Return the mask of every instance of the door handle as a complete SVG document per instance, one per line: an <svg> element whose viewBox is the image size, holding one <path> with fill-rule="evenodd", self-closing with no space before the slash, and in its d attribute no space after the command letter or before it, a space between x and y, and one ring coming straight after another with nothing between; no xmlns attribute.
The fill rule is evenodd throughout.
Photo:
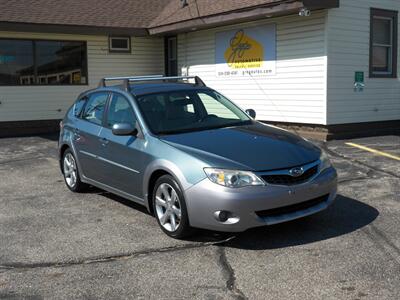
<svg viewBox="0 0 400 300"><path fill-rule="evenodd" d="M109 142L106 138L100 138L99 141L101 142L102 146L106 146Z"/></svg>
<svg viewBox="0 0 400 300"><path fill-rule="evenodd" d="M76 128L73 132L74 138L76 140L80 139L81 135L80 136L80 131L77 129Z"/></svg>

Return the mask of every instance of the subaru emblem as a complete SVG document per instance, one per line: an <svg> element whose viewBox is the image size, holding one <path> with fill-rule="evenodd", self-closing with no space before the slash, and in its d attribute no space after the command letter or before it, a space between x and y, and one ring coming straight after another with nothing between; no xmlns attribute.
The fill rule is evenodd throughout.
<svg viewBox="0 0 400 300"><path fill-rule="evenodd" d="M291 169L289 172L289 174L293 177L298 177L304 174L304 168L302 167L298 167Z"/></svg>

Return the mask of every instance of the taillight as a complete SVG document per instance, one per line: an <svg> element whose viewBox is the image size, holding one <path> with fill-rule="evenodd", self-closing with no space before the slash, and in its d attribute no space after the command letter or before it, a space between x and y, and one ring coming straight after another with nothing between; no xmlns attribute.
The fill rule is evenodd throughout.
<svg viewBox="0 0 400 300"><path fill-rule="evenodd" d="M60 131L63 130L63 124L64 126L63 121L60 121L59 125L60 129Z"/></svg>

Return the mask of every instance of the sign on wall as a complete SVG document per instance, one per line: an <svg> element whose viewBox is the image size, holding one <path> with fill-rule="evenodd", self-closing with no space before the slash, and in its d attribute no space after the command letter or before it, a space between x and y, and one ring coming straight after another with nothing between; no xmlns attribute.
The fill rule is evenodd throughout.
<svg viewBox="0 0 400 300"><path fill-rule="evenodd" d="M355 74L354 91L357 92L362 92L364 90L365 86L365 79L364 72L362 71L356 71Z"/></svg>
<svg viewBox="0 0 400 300"><path fill-rule="evenodd" d="M249 76L264 76L275 75L276 71L276 28L275 23L261 26L233 30L216 33L216 72L218 77Z"/></svg>

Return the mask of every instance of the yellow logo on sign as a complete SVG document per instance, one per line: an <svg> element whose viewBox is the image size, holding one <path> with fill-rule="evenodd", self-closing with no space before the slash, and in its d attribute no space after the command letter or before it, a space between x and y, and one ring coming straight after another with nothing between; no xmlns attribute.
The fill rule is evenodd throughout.
<svg viewBox="0 0 400 300"><path fill-rule="evenodd" d="M230 41L230 46L225 52L224 56L226 61L231 68L237 69L258 68L262 67L264 59L264 49L262 45L257 41L246 35L243 30L240 30L235 33L235 35Z"/></svg>

